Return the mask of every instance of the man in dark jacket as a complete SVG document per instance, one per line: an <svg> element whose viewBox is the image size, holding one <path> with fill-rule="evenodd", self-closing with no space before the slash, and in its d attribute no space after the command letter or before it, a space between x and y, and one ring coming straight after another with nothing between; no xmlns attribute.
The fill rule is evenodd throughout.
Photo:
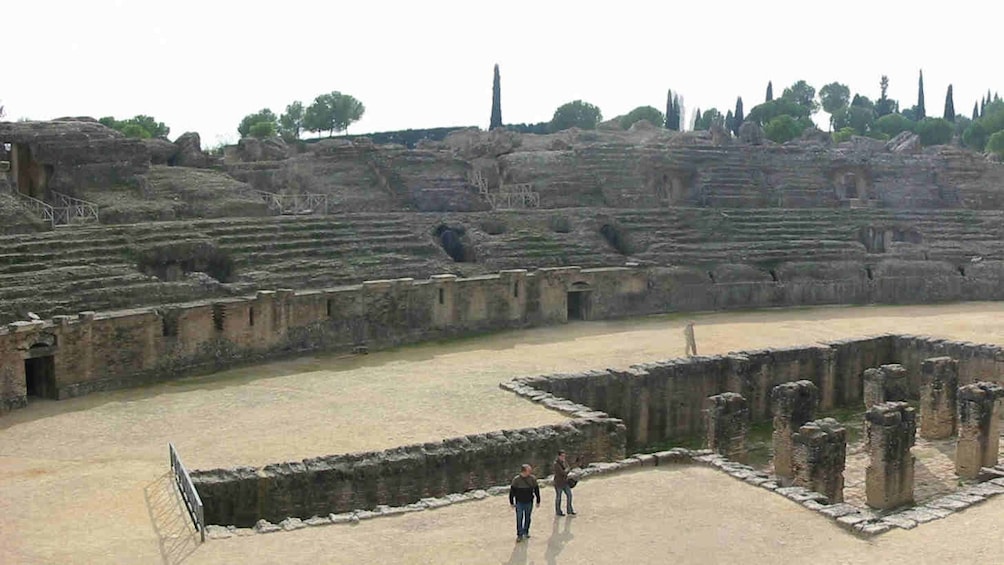
<svg viewBox="0 0 1004 565"><path fill-rule="evenodd" d="M526 538L530 538L529 530L534 500L539 508L540 502L540 493L536 478L532 474L532 466L528 464L523 464L519 475L512 480L509 493L510 506L516 510L517 543Z"/></svg>
<svg viewBox="0 0 1004 565"><path fill-rule="evenodd" d="M560 450L553 465L553 483L555 490L555 512L557 516L562 516L566 515L561 511L561 502L563 493L567 497L566 508L568 515L576 515L572 503L572 491L569 482L569 472L572 466L567 462L565 450Z"/></svg>

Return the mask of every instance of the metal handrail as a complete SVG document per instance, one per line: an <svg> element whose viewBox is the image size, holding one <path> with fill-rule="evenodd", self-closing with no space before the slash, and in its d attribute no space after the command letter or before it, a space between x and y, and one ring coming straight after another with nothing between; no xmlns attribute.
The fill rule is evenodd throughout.
<svg viewBox="0 0 1004 565"><path fill-rule="evenodd" d="M61 219L65 216L64 211L57 211L52 205L20 192L15 188L13 193L21 202L25 206L38 216L44 221L48 222L54 229L57 224L57 219Z"/></svg>
<svg viewBox="0 0 1004 565"><path fill-rule="evenodd" d="M98 206L91 202L70 196L65 194L50 190L50 193L53 197L55 209L62 209L65 211L63 223L68 224L77 221L90 221L99 222Z"/></svg>
<svg viewBox="0 0 1004 565"><path fill-rule="evenodd" d="M279 214L291 214L314 213L329 214L329 195L320 193L300 193L290 194L274 193L251 189L247 191L263 201L269 210Z"/></svg>
<svg viewBox="0 0 1004 565"><path fill-rule="evenodd" d="M200 533L202 542L205 542L205 529L204 506L187 470L183 464L173 443L169 443L169 453L171 469L189 514L196 528Z"/></svg>

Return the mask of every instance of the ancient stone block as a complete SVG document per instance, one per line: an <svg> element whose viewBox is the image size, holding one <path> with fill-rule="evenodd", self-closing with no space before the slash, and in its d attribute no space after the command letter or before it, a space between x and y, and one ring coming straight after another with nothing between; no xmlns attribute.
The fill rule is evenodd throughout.
<svg viewBox="0 0 1004 565"><path fill-rule="evenodd" d="M771 399L773 415L773 430L772 439L774 474L786 482L793 476L792 467L792 435L804 424L812 419L819 399L818 388L807 379L778 385L771 392Z"/></svg>
<svg viewBox="0 0 1004 565"><path fill-rule="evenodd" d="M999 408L1000 399L1004 394L1004 388L993 383L980 382L958 388L958 431L959 435L956 453L956 473L963 478L974 478L978 476L982 467L991 467L997 464L999 440Z"/></svg>
<svg viewBox="0 0 1004 565"><path fill-rule="evenodd" d="M705 404L705 410L707 421L707 438L708 448L732 460L742 462L746 461L746 452L745 439L749 427L750 415L746 400L740 394L729 392L708 397Z"/></svg>
<svg viewBox="0 0 1004 565"><path fill-rule="evenodd" d="M826 418L804 424L792 437L793 448L792 459L793 484L824 494L830 504L843 502L843 488L844 484L843 473L845 465L847 436L846 430L836 419Z"/></svg>
<svg viewBox="0 0 1004 565"><path fill-rule="evenodd" d="M921 367L920 410L921 423L920 436L927 439L944 439L953 436L956 430L957 396L959 379L958 374L958 362L948 357L937 357L924 360Z"/></svg>
<svg viewBox="0 0 1004 565"><path fill-rule="evenodd" d="M906 369L898 364L890 364L864 370L864 400L866 409L878 404L888 402L906 401L907 397L908 386Z"/></svg>
<svg viewBox="0 0 1004 565"><path fill-rule="evenodd" d="M916 413L906 402L885 402L872 406L865 414L865 423L867 442L866 446L870 459L866 472L866 496L868 506L879 509L888 509L911 503L913 499L914 465L915 460L911 453L911 448L915 443L916 423Z"/></svg>

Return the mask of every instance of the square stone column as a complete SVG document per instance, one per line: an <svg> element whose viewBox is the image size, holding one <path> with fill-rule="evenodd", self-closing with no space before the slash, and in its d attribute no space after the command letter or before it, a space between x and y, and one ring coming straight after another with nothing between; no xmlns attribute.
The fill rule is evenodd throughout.
<svg viewBox="0 0 1004 565"><path fill-rule="evenodd" d="M958 382L958 361L948 357L937 357L924 360L921 365L920 398L921 437L928 439L945 439L955 435L956 427Z"/></svg>
<svg viewBox="0 0 1004 565"><path fill-rule="evenodd" d="M866 447L870 458L866 473L866 489L867 505L877 509L889 509L913 503L914 467L915 459L912 455L911 448L914 444L916 431L916 412L904 402L886 402L872 406L865 414L865 422L867 442Z"/></svg>
<svg viewBox="0 0 1004 565"><path fill-rule="evenodd" d="M826 418L806 423L793 436L793 485L804 487L827 496L828 502L832 504L843 501L844 472L846 456L847 431L836 419Z"/></svg>
<svg viewBox="0 0 1004 565"><path fill-rule="evenodd" d="M804 424L812 420L819 400L818 388L809 380L784 383L773 388L771 392L771 399L773 415L773 427L772 442L774 474L785 484L789 484L793 476L792 465L792 435Z"/></svg>
<svg viewBox="0 0 1004 565"><path fill-rule="evenodd" d="M863 388L864 401L866 410L879 403L907 400L908 383L906 369L898 364L890 364L865 370L863 376L864 383Z"/></svg>
<svg viewBox="0 0 1004 565"><path fill-rule="evenodd" d="M981 467L994 467L998 461L999 439L999 400L1004 393L1004 388L993 383L981 382L958 388L958 440L956 454L956 474L962 478L973 479L979 475Z"/></svg>
<svg viewBox="0 0 1004 565"><path fill-rule="evenodd" d="M734 461L745 462L747 456L745 441L749 426L750 414L746 400L740 394L729 392L711 396L706 399L705 407L707 438L708 448Z"/></svg>

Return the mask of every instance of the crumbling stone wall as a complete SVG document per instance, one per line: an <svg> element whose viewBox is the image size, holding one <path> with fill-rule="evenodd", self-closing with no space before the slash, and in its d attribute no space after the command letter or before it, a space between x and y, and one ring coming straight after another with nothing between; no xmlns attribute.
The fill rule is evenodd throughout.
<svg viewBox="0 0 1004 565"><path fill-rule="evenodd" d="M962 478L973 479L979 476L982 467L994 467L998 461L1000 434L999 410L1001 398L1004 397L1004 388L994 383L982 382L958 388L958 426L959 434L956 453L956 472Z"/></svg>
<svg viewBox="0 0 1004 565"><path fill-rule="evenodd" d="M864 403L866 408L886 402L907 400L908 394L907 372L903 366L898 364L887 364L880 367L867 369L864 373Z"/></svg>
<svg viewBox="0 0 1004 565"><path fill-rule="evenodd" d="M559 448L588 461L610 461L625 458L624 427L618 419L602 418L574 419L565 424L473 435L381 451L328 456L255 468L246 467L193 471L192 478L204 504L206 521L211 524L250 526L261 518L276 523L288 517L306 518L384 505L401 506L426 498L507 484L524 463L531 463L543 477Z"/></svg>
<svg viewBox="0 0 1004 565"><path fill-rule="evenodd" d="M869 464L866 470L866 494L868 506L879 509L889 509L913 503L914 467L915 459L911 453L911 449L915 442L916 424L916 417L914 409L904 402L885 402L873 406L865 412L866 449L869 455Z"/></svg>
<svg viewBox="0 0 1004 565"><path fill-rule="evenodd" d="M847 431L836 419L826 418L820 420L804 423L792 437L793 451L791 460L792 466L793 485L801 486L825 495L831 505L843 501L844 472L846 456Z"/></svg>
<svg viewBox="0 0 1004 565"><path fill-rule="evenodd" d="M707 445L709 449L737 462L745 462L747 455L745 442L749 427L750 415L745 399L737 393L727 392L721 394L708 397L705 403L705 412L707 420L706 433Z"/></svg>
<svg viewBox="0 0 1004 565"><path fill-rule="evenodd" d="M803 425L812 420L819 400L818 388L810 381L801 380L778 385L772 390L771 395L774 416L773 421L772 444L774 474L784 482L794 476L793 463L793 436Z"/></svg>
<svg viewBox="0 0 1004 565"><path fill-rule="evenodd" d="M921 366L921 388L920 395L921 437L928 439L946 439L955 436L958 395L958 362L950 357L937 357L924 360Z"/></svg>

